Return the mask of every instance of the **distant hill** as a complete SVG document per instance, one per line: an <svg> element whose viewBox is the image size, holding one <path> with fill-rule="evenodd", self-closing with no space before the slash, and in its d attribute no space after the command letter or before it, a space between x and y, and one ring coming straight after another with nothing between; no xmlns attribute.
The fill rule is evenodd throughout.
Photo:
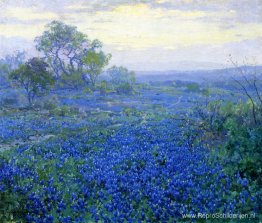
<svg viewBox="0 0 262 223"><path fill-rule="evenodd" d="M227 68L225 69L204 70L188 71L136 71L137 77L137 81L140 82L147 82L151 81L154 82L163 81L174 80L193 81L197 82L214 81L221 81L234 77L238 77L242 75L238 68ZM253 72L257 72L257 76L262 76L262 66L248 66L246 67L240 67L243 71L245 74L250 75L255 73Z"/></svg>

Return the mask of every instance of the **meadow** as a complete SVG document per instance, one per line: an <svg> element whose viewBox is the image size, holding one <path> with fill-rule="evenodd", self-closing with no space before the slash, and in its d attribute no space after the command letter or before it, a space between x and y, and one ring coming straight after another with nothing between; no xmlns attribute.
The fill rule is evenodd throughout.
<svg viewBox="0 0 262 223"><path fill-rule="evenodd" d="M150 84L137 83L133 94L118 94L114 91L103 94L98 91L87 93L83 90L65 89L53 90L32 109L26 107L21 89L4 88L1 92L2 105L0 113L1 178L0 183L1 199L1 222L198 222L207 222L204 217L197 219L184 217L188 214L194 215L200 213L207 214L218 213L253 214L249 222L257 222L260 201L257 189L247 176L239 174L239 170L232 173L225 168L230 166L224 164L217 151L222 149L219 144L207 146L206 142L212 143L211 135L207 140L198 140L196 131L204 135L201 129L193 129L190 123L186 125L185 113L189 120L199 120L194 111L199 104L205 104L207 99L203 85L197 91L185 86L155 82ZM239 91L213 87L213 93L208 96L208 100L213 101L217 99L217 92L223 92L224 98L232 101L232 94L240 95ZM212 222L234 222L234 218L218 219L208 220ZM247 219L236 218L235 222L247 222ZM188 138L188 131L193 138L193 141Z"/></svg>
<svg viewBox="0 0 262 223"><path fill-rule="evenodd" d="M160 72L155 71L144 73L131 71L121 65L108 68L112 55L104 52L100 41L96 39L92 41L75 27L59 21L53 21L46 25L43 34L35 38L35 47L38 52L38 57L28 58L27 52L17 52L0 59L0 223L28 222L33 223L146 222L161 222L165 223L182 222L260 222L262 206L262 176L262 68L258 66L239 66L232 60L233 68L218 70L178 72Z"/></svg>

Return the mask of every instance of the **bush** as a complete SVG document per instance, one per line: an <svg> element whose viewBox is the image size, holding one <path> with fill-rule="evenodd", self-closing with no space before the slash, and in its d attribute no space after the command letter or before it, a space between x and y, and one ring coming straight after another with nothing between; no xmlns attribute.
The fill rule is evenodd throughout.
<svg viewBox="0 0 262 223"><path fill-rule="evenodd" d="M7 106L7 107L16 105L18 103L18 99L16 95L9 95L7 96L3 98L2 97L1 104L3 106Z"/></svg>
<svg viewBox="0 0 262 223"><path fill-rule="evenodd" d="M218 158L224 165L224 170L229 174L234 175L239 174L240 178L246 178L250 183L251 192L255 196L261 197L262 193L260 189L262 186L261 176L262 172L262 126L261 128L262 118L259 107L256 116L256 122L254 122L252 109L253 107L251 101L243 102L240 101L234 104L232 102L212 101L206 106L195 108L194 116L189 123L190 126L194 128L190 130L190 134L192 137L192 130L199 134L197 139L193 142L205 143L209 148L213 150L214 157Z"/></svg>
<svg viewBox="0 0 262 223"><path fill-rule="evenodd" d="M101 95L106 95L110 90L109 84L105 81L101 81L100 85L99 86L99 90Z"/></svg>
<svg viewBox="0 0 262 223"><path fill-rule="evenodd" d="M63 116L61 117L68 116L77 115L79 114L79 110L76 108L65 106L60 106L62 107L57 107L52 110L50 110L50 115L59 116Z"/></svg>
<svg viewBox="0 0 262 223"><path fill-rule="evenodd" d="M190 83L192 84L188 84L187 87L187 91L192 92L199 92L200 91L200 87L198 83Z"/></svg>
<svg viewBox="0 0 262 223"><path fill-rule="evenodd" d="M70 75L62 74L60 80L59 79L58 83L60 87L64 87L64 86L76 89L78 89L84 86L85 84L85 82L82 77L82 74L78 73L74 73Z"/></svg>
<svg viewBox="0 0 262 223"><path fill-rule="evenodd" d="M262 150L262 127L259 125L254 125L253 122L250 110L251 110L251 106L248 102L246 103L239 103L233 106L231 114L227 117L225 122L223 123L223 127L227 135L227 140L224 147L225 159L230 164L229 169L234 172L238 171L242 177L246 177L252 181L261 184L261 179L259 183L259 177L262 173L262 169L257 167L262 167L262 160L261 156ZM227 111L226 109L222 113L225 117ZM261 116L259 121L262 121Z"/></svg>
<svg viewBox="0 0 262 223"><path fill-rule="evenodd" d="M86 86L83 90L84 95L85 94L89 94L93 93L93 91L90 87Z"/></svg>
<svg viewBox="0 0 262 223"><path fill-rule="evenodd" d="M0 99L0 105L4 107L13 107L11 108L18 107L25 107L26 103L26 97L18 92L7 92L7 93L3 95Z"/></svg>
<svg viewBox="0 0 262 223"><path fill-rule="evenodd" d="M124 114L129 117L131 116L135 116L138 117L142 116L143 113L135 108L124 108L123 110L123 114Z"/></svg>
<svg viewBox="0 0 262 223"><path fill-rule="evenodd" d="M118 67L114 66L111 68L107 70L109 71L107 71L111 78L111 81L114 87L114 88L118 94L129 94L134 92L134 84L136 80L135 75L135 73L131 71L128 71L128 69L123 67Z"/></svg>
<svg viewBox="0 0 262 223"><path fill-rule="evenodd" d="M7 77L4 75L0 74L0 87L8 87L9 86L8 77Z"/></svg>
<svg viewBox="0 0 262 223"><path fill-rule="evenodd" d="M57 96L58 95L51 95L53 96L43 98L41 101L37 101L37 102L35 106L41 108L41 109L52 110L56 108L59 104L59 100Z"/></svg>
<svg viewBox="0 0 262 223"><path fill-rule="evenodd" d="M132 85L129 83L122 83L115 86L116 93L117 92L119 94L130 94L134 93L134 89Z"/></svg>

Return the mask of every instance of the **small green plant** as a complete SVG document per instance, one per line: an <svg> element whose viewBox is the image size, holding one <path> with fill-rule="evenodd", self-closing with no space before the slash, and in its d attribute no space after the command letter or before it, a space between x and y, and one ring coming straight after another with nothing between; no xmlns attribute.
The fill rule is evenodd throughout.
<svg viewBox="0 0 262 223"><path fill-rule="evenodd" d="M59 116L63 116L61 117L68 116L74 115L79 113L77 109L68 107L69 106L63 106L59 107L56 107L48 112L50 112L50 115Z"/></svg>
<svg viewBox="0 0 262 223"><path fill-rule="evenodd" d="M86 86L83 90L84 95L85 94L89 94L93 93L93 91L90 87Z"/></svg>
<svg viewBox="0 0 262 223"><path fill-rule="evenodd" d="M130 94L134 93L134 91L133 86L129 83L122 83L120 84L119 84L116 86L115 87L116 92L119 94Z"/></svg>
<svg viewBox="0 0 262 223"><path fill-rule="evenodd" d="M142 112L134 108L124 108L123 111L124 114L129 117L130 116L137 116L138 117L142 115Z"/></svg>
<svg viewBox="0 0 262 223"><path fill-rule="evenodd" d="M186 86L187 87L187 91L192 92L199 92L200 91L200 87L198 83L191 83Z"/></svg>
<svg viewBox="0 0 262 223"><path fill-rule="evenodd" d="M109 89L108 83L105 81L101 81L99 86L99 90L101 95L106 95L108 93Z"/></svg>

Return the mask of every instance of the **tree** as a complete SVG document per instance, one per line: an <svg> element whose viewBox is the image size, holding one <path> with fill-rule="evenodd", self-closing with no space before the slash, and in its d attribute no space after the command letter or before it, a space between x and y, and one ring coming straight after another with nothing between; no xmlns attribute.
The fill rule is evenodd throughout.
<svg viewBox="0 0 262 223"><path fill-rule="evenodd" d="M92 52L91 54L100 50L102 46L101 42L97 40L90 41L87 36L81 32L79 32L75 26L71 26L59 21L54 21L46 26L46 31L40 36L35 39L36 45L36 49L44 54L44 57L51 68L56 78L60 78L63 74L63 79L68 79L69 81L72 74L80 78L85 78L85 73L84 75L83 68L84 64L82 59L89 55L88 53ZM89 62L87 58L85 62ZM97 68L96 70L91 72L97 72ZM68 76L68 78L64 76Z"/></svg>
<svg viewBox="0 0 262 223"><path fill-rule="evenodd" d="M132 93L134 84L136 79L135 78L135 73L132 71L128 71L128 69L124 67L120 66L121 67L114 66L109 69L108 70L107 72L111 77L112 84L115 86L115 91L116 89L117 93Z"/></svg>
<svg viewBox="0 0 262 223"><path fill-rule="evenodd" d="M256 66L255 66L249 70L247 66L246 65L242 67L238 65L238 63L232 59L231 54L230 57L230 62L231 62L242 77L242 80L237 78L233 78L236 83L237 83L244 94L249 100L252 106L252 114L255 125L259 125L261 124L258 119L259 119L258 116L261 115L262 107L262 94L258 82L257 74L257 70Z"/></svg>
<svg viewBox="0 0 262 223"><path fill-rule="evenodd" d="M5 64L0 63L0 86L7 86L8 84L8 79L7 81L8 77L8 66Z"/></svg>
<svg viewBox="0 0 262 223"><path fill-rule="evenodd" d="M0 85L6 86L7 84L8 86L8 77L11 72L16 69L24 62L25 58L25 52L23 51L19 51L12 55L6 55L4 58L0 59Z"/></svg>
<svg viewBox="0 0 262 223"><path fill-rule="evenodd" d="M98 76L102 73L103 69L108 63L111 58L111 54L105 54L105 53L101 51L97 52L93 51L88 51L83 58L84 71L86 75L85 78L90 84L92 89L94 90L97 79Z"/></svg>
<svg viewBox="0 0 262 223"><path fill-rule="evenodd" d="M54 85L54 79L53 77L48 70L49 66L48 65L43 59L34 57L29 60L24 64L22 64L15 70L10 73L9 78L15 83L19 86L25 89L27 96L28 102L31 107L33 103L36 96L39 96L46 93L50 88L50 87Z"/></svg>

